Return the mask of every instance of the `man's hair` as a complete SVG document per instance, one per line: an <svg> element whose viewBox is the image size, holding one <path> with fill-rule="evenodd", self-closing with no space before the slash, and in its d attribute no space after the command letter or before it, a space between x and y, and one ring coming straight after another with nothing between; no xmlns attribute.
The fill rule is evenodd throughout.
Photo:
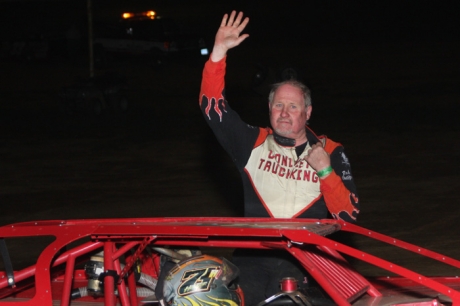
<svg viewBox="0 0 460 306"><path fill-rule="evenodd" d="M303 95L304 102L306 107L312 105L310 89L304 84L296 80L290 79L291 80L287 80L273 84L270 91L268 99L269 100L269 104L271 107L276 90L283 85L289 84L290 85L294 87L296 87L300 89Z"/></svg>

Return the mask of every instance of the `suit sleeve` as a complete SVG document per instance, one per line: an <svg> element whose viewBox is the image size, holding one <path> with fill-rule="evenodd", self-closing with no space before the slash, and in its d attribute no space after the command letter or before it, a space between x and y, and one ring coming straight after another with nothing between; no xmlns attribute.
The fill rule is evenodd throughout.
<svg viewBox="0 0 460 306"><path fill-rule="evenodd" d="M199 100L199 104L204 117L206 121L211 128L219 142L231 157L239 170L243 169L246 164L260 131L260 128L251 126L245 123L235 111L229 105L225 97L225 73L226 63L225 58L218 62L207 61L204 68L203 73Z"/></svg>
<svg viewBox="0 0 460 306"><path fill-rule="evenodd" d="M339 145L334 148L330 154L331 160L331 165L334 171L324 179L321 179L321 183L320 188L324 198L327 207L332 216L336 219L340 219L349 222L355 223L359 212L359 202L355 186L352 175L349 161L345 154L342 146Z"/></svg>

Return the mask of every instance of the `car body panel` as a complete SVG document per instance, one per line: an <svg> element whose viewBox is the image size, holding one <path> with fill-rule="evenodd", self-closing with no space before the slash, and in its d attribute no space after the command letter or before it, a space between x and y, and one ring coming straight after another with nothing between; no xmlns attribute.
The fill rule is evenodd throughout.
<svg viewBox="0 0 460 306"><path fill-rule="evenodd" d="M355 248L342 242L329 238L334 232L343 231L372 238L386 244L391 248L400 248L460 269L460 261L443 255L352 224L336 220L314 220L251 218L146 218L139 219L52 220L20 223L0 227L0 236L9 243L10 239L22 237L54 237L53 241L44 247L35 264L18 271L3 272L0 277L0 304L13 305L53 305L53 301L59 300L62 305L69 305L71 292L77 285L72 281L79 279L84 283L83 272L75 268L80 259L96 251L104 251L104 269L116 272L120 279L108 276L104 283L105 295L91 301L111 306L117 300L123 305L131 305L141 301L141 297L128 296L126 287L135 288L130 271L136 256L122 268L120 260L128 251L135 250L134 255L139 254L148 247L179 247L279 249L292 254L337 305L410 305L460 305L460 280L454 277L428 277ZM347 255L388 271L392 276L384 278L368 278L360 274L342 255ZM117 296L109 289L116 285L120 294ZM14 286L8 283L9 275L14 277ZM71 303L84 303L88 299L82 298Z"/></svg>

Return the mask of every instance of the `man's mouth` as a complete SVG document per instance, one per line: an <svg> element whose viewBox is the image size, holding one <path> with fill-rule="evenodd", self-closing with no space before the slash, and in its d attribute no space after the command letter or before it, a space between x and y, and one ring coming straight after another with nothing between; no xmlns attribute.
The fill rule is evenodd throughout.
<svg viewBox="0 0 460 306"><path fill-rule="evenodd" d="M277 123L282 123L291 124L291 121L289 120L277 120Z"/></svg>

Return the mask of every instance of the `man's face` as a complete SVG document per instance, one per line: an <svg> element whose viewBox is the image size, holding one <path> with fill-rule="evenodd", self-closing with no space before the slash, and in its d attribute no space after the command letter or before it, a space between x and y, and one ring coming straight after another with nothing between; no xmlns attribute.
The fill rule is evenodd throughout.
<svg viewBox="0 0 460 306"><path fill-rule="evenodd" d="M311 106L305 107L305 103L303 99L302 91L298 88L288 84L286 84L279 87L275 92L272 103L270 106L270 119L271 125L275 132L280 135L298 140L303 140L306 138L305 125L311 114L312 108Z"/></svg>

